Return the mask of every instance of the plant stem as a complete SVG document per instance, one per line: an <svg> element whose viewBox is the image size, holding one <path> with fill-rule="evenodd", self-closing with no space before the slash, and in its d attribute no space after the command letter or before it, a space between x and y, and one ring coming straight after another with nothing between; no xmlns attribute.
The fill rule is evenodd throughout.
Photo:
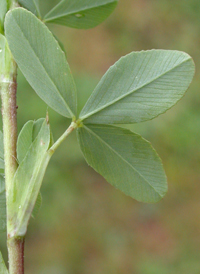
<svg viewBox="0 0 200 274"><path fill-rule="evenodd" d="M16 100L17 84L16 80L17 74L17 66L11 55L7 53L6 58L7 62L5 68L5 72L1 76L1 91L2 109L3 127L4 149L5 175L6 194L7 212L7 226L8 228L8 223L12 221L9 214L8 199L10 191L14 188L13 183L13 178L16 171L18 165L16 160L17 158L16 152L17 134L17 111ZM23 274L23 260L22 258L24 253L23 248L22 239L10 238L9 231L7 233L7 237L9 264L10 274Z"/></svg>
<svg viewBox="0 0 200 274"><path fill-rule="evenodd" d="M13 177L17 168L17 160L16 162L17 157L16 152L17 133L17 129L16 96L16 92L17 88L16 79L16 71L11 74L9 79L4 79L1 84L1 89L2 109L3 125L4 147L4 154L5 168L6 190L8 194L10 187L12 187L11 184Z"/></svg>
<svg viewBox="0 0 200 274"><path fill-rule="evenodd" d="M24 274L24 238L10 238L12 239L8 239L8 243L9 261L9 273L12 274Z"/></svg>
<svg viewBox="0 0 200 274"><path fill-rule="evenodd" d="M59 146L66 138L76 127L77 129L77 124L74 122L72 122L68 128L61 136L52 146L49 150L49 153L52 154L55 152L55 151Z"/></svg>

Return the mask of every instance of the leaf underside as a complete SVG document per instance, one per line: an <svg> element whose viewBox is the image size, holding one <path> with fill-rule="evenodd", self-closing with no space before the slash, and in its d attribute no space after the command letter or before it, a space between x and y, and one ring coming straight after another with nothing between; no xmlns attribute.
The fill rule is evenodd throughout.
<svg viewBox="0 0 200 274"><path fill-rule="evenodd" d="M42 195L43 194L39 193L35 203L35 205L31 215L32 215L32 216L34 219L37 215L42 205Z"/></svg>
<svg viewBox="0 0 200 274"><path fill-rule="evenodd" d="M20 4L24 7L29 10L37 16L41 16L40 15L39 0L18 0L19 4Z"/></svg>
<svg viewBox="0 0 200 274"><path fill-rule="evenodd" d="M0 251L0 274L9 274L4 261L2 255Z"/></svg>
<svg viewBox="0 0 200 274"><path fill-rule="evenodd" d="M125 124L143 122L151 119L163 113L177 103L184 94L192 80L194 73L194 64L190 56L183 52L167 50L152 50L148 51L133 52L123 57L111 67L110 67L97 86L80 114L80 119L84 120L84 124Z"/></svg>
<svg viewBox="0 0 200 274"><path fill-rule="evenodd" d="M85 124L77 130L80 147L87 162L111 184L126 194L139 201L153 203L159 201L165 194L167 190L167 182L160 158L150 144L140 136L128 130L108 125L109 124L123 124L136 123L149 120L163 113L177 103L184 94L192 80L194 73L194 65L190 56L183 52L164 50L152 50L150 51L134 52L122 58L109 69L99 83L80 114L80 118ZM59 45L46 26L31 13L21 8L17 8L7 14L5 24L6 36L12 53L19 67L32 87L47 104L63 116L73 118L76 114L76 92L74 82L64 54ZM22 130L18 140L18 159L20 164L14 179L15 189L11 196L10 206L15 212L11 219L16 221L11 230L14 234L20 236L25 234L28 222L36 200L40 203L39 191L46 167L50 158L47 152L50 141L50 131L45 123L38 125L38 132L34 122L30 121ZM83 3L76 0L72 1L62 1L45 16L45 22L60 24L76 28L90 28L96 26L106 18L116 6L117 1L94 1L88 0ZM30 3L35 1L20 0L20 3L25 2ZM42 150L38 153L39 148L44 143Z"/></svg>
<svg viewBox="0 0 200 274"><path fill-rule="evenodd" d="M22 161L25 157L30 147L37 136L38 135L43 123L44 123L45 119L46 118L42 118L35 121L28 121L23 127L18 137L17 144L17 155L19 163L23 162Z"/></svg>
<svg viewBox="0 0 200 274"><path fill-rule="evenodd" d="M72 75L64 53L52 34L45 25L30 12L22 8L17 8L7 13L5 21L5 31L9 46L12 53L20 69L29 83L36 92L49 106L62 115L69 118L76 116L76 89Z"/></svg>
<svg viewBox="0 0 200 274"><path fill-rule="evenodd" d="M36 201L38 197L39 192L46 168L50 159L50 157L47 151L49 147L50 139L50 131L49 126L45 119L41 126L41 118L38 123L35 127L35 131L31 129L32 135L32 139L33 141L30 147L26 146L28 152L24 153L24 147L21 156L21 161L17 170L14 177L13 181L14 189L9 189L8 212L9 216L8 231L11 236L21 236L25 235L27 228L28 222L30 218ZM23 141L22 135L27 135L28 136L26 131L30 125L30 123L26 123L27 127L24 127L21 134L19 136ZM34 131L37 136L34 136ZM21 140L17 143L20 144ZM40 125L40 131L39 128L39 123Z"/></svg>
<svg viewBox="0 0 200 274"><path fill-rule="evenodd" d="M119 0L87 0L83 1L77 0L63 0L49 12L44 18L45 22L58 24L80 29L87 29L95 27L101 23L112 13L116 6Z"/></svg>
<svg viewBox="0 0 200 274"><path fill-rule="evenodd" d="M21 163L23 159L24 159L30 148L33 142L39 133L40 130L45 120L46 119L42 118L35 121L28 121L23 127L18 137L17 144L17 152L18 162ZM39 211L41 207L42 203L42 197L41 193L39 193L35 204L32 213L32 217L34 217L35 218Z"/></svg>
<svg viewBox="0 0 200 274"><path fill-rule="evenodd" d="M5 15L7 11L7 0L1 0L0 3L0 30L3 29L3 24Z"/></svg>
<svg viewBox="0 0 200 274"><path fill-rule="evenodd" d="M165 194L167 190L167 183L165 174L160 159L150 144L140 136L128 130L112 126L104 125L87 125L82 127L78 128L78 138L81 149L85 158L89 165L95 169L99 173L111 184L126 194L139 201L153 203L159 201Z"/></svg>

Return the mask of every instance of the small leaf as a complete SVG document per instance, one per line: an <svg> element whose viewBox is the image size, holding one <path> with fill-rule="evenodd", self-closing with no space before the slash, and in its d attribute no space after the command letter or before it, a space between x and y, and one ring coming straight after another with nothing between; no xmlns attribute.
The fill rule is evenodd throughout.
<svg viewBox="0 0 200 274"><path fill-rule="evenodd" d="M17 156L19 163L22 162L22 161L26 155L30 147L37 136L38 135L45 120L45 118L41 118L34 122L35 121L28 121L23 127L18 137L17 144Z"/></svg>
<svg viewBox="0 0 200 274"><path fill-rule="evenodd" d="M29 150L29 149L34 141L38 135L44 122L45 122L45 118L41 118L34 122L35 121L28 121L23 127L18 137L17 146L17 154L19 163L21 163L25 157ZM37 214L41 206L42 202L42 198L41 193L39 193L36 201L35 204L34 208L32 212L32 216L35 217Z"/></svg>
<svg viewBox="0 0 200 274"><path fill-rule="evenodd" d="M68 64L66 60L65 56L58 43L45 25L30 12L22 8L17 8L7 13L5 21L5 27L6 37L12 53L20 69L32 87L36 92L49 106L62 115L66 117L73 118L76 116L76 90L73 78Z"/></svg>
<svg viewBox="0 0 200 274"><path fill-rule="evenodd" d="M26 155L33 141L32 134L34 122L32 121L28 121L23 127L18 137L17 144L17 156L19 163L22 162L22 161Z"/></svg>
<svg viewBox="0 0 200 274"><path fill-rule="evenodd" d="M4 18L7 11L7 0L1 0L0 3L0 32L3 32Z"/></svg>
<svg viewBox="0 0 200 274"><path fill-rule="evenodd" d="M66 51L64 47L64 45L55 34L53 34L55 39L56 39L61 49L64 53L67 58L67 54Z"/></svg>
<svg viewBox="0 0 200 274"><path fill-rule="evenodd" d="M84 120L84 124L121 124L136 123L149 120L163 113L177 103L184 94L192 80L194 73L194 64L190 56L184 52L165 50L150 50L152 51L133 52L123 57L110 68L102 78L83 109L80 114L80 119Z"/></svg>
<svg viewBox="0 0 200 274"><path fill-rule="evenodd" d="M4 159L3 161L0 157L0 169L4 169Z"/></svg>
<svg viewBox="0 0 200 274"><path fill-rule="evenodd" d="M1 251L0 253L0 274L9 274L4 261L2 255Z"/></svg>
<svg viewBox="0 0 200 274"><path fill-rule="evenodd" d="M89 165L95 169L99 173L111 184L126 194L139 201L153 203L159 201L165 194L167 190L167 185L166 178L161 161L157 154L150 144L140 136L128 130L112 126L100 125L83 125L83 127L78 128L78 138L81 149L85 158Z"/></svg>
<svg viewBox="0 0 200 274"><path fill-rule="evenodd" d="M46 23L53 23L68 26L73 28L84 29L92 28L103 22L114 10L119 0L86 0L82 1L78 0L63 0L48 13L44 18Z"/></svg>
<svg viewBox="0 0 200 274"><path fill-rule="evenodd" d="M36 16L41 17L40 7L39 4L39 0L18 0L19 3L25 8L29 10L36 15Z"/></svg>
<svg viewBox="0 0 200 274"><path fill-rule="evenodd" d="M24 236L26 232L29 219L30 219L35 203L37 199L45 171L51 156L47 151L49 147L50 139L50 129L48 124L45 119L37 136L28 150L24 158L20 164L15 174L13 181L14 189L8 189L8 197L9 197L7 206L8 208L8 232L11 237L16 236Z"/></svg>
<svg viewBox="0 0 200 274"><path fill-rule="evenodd" d="M38 120L34 122L33 127L32 138L33 142L38 135L44 122L45 122L45 118L42 118L38 119Z"/></svg>
<svg viewBox="0 0 200 274"><path fill-rule="evenodd" d="M39 193L36 201L35 204L34 208L32 212L32 217L35 218L39 211L42 205L42 197L41 193Z"/></svg>
<svg viewBox="0 0 200 274"><path fill-rule="evenodd" d="M5 185L5 180L3 176L4 175L0 175L0 232L5 232L6 230L6 202Z"/></svg>

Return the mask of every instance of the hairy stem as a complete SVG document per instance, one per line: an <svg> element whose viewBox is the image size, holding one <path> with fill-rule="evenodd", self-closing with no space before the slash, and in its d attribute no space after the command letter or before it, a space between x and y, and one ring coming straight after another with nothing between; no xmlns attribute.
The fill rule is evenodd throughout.
<svg viewBox="0 0 200 274"><path fill-rule="evenodd" d="M3 123L4 152L5 172L6 197L7 209L7 227L9 222L13 222L9 214L8 203L9 194L11 189L13 189L13 178L16 171L18 165L17 162L16 148L17 138L17 109L16 100L17 84L16 80L17 74L17 66L11 55L7 53L6 58L7 62L5 68L5 72L1 76L0 86L1 88L2 113ZM9 231L7 232L8 246L9 268L9 274L23 274L23 248L22 239L10 238Z"/></svg>
<svg viewBox="0 0 200 274"><path fill-rule="evenodd" d="M4 79L1 84L1 88L2 110L3 124L4 146L4 150L5 170L6 188L7 194L10 187L12 187L11 183L14 175L17 168L17 164L16 157L17 159L16 151L17 133L17 129L16 96L16 92L17 88L16 79L16 70L10 77L10 79Z"/></svg>
<svg viewBox="0 0 200 274"><path fill-rule="evenodd" d="M24 238L10 238L12 239L8 239L8 243L9 259L9 273L12 274L24 274Z"/></svg>

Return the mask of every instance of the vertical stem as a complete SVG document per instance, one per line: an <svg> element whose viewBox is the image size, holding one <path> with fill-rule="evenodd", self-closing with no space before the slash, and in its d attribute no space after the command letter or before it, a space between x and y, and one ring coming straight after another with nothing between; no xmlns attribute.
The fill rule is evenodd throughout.
<svg viewBox="0 0 200 274"><path fill-rule="evenodd" d="M9 260L9 273L12 274L24 274L24 238L12 238L8 240L8 244Z"/></svg>
<svg viewBox="0 0 200 274"><path fill-rule="evenodd" d="M1 37L2 41L4 44L4 48L1 49L1 59L2 63L0 79L0 84L2 107L3 133L4 143L4 152L5 174L6 197L7 211L7 228L8 228L8 224L12 221L9 214L8 203L8 199L10 191L14 188L13 183L13 178L18 166L17 161L16 145L17 141L17 107L16 103L17 83L17 66L10 52L6 41ZM7 241L9 264L9 274L24 274L24 238L11 238L9 234L9 228L7 231ZM17 5L17 0L8 0L9 5L9 9L14 9Z"/></svg>
<svg viewBox="0 0 200 274"><path fill-rule="evenodd" d="M15 71L10 75L10 79L4 79L1 84L2 111L3 123L4 146L5 171L6 185L6 190L8 194L11 184L14 175L17 168L17 164L16 157L17 159L16 151L17 133L17 129L16 96L16 92L17 88L16 79L16 71Z"/></svg>
<svg viewBox="0 0 200 274"><path fill-rule="evenodd" d="M1 75L1 90L2 110L3 126L4 148L5 175L6 194L7 212L7 228L9 227L9 223L12 222L9 214L8 201L9 194L12 190L14 188L13 183L13 178L17 168L17 157L16 153L17 133L17 111L16 100L17 84L16 80L17 74L17 66L11 55L6 55L7 66L5 70L5 73ZM10 238L9 230L8 228L7 237L8 252L9 264L9 274L24 274L24 239L20 238Z"/></svg>

